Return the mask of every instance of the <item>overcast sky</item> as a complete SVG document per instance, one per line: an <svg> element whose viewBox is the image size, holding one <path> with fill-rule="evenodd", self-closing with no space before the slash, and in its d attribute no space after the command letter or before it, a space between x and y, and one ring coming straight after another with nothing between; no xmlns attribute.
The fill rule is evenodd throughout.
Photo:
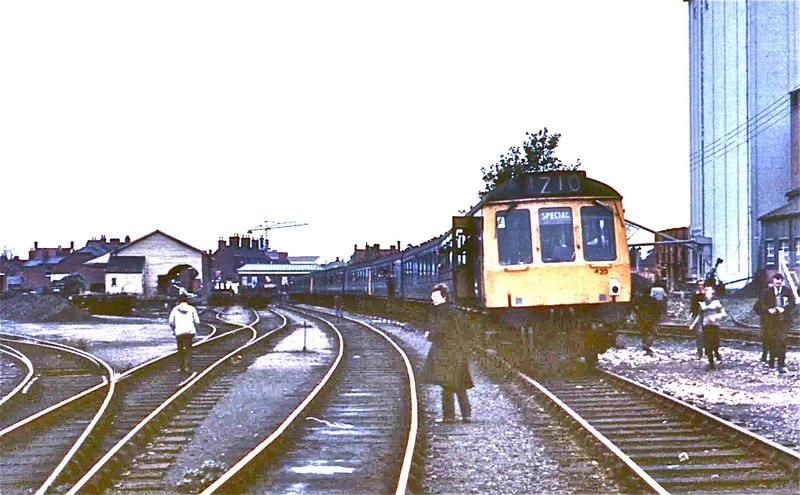
<svg viewBox="0 0 800 495"><path fill-rule="evenodd" d="M83 245L87 239L100 236L137 238L158 229L203 250L216 249L217 238L243 233L267 220L304 222L310 225L270 232L271 247L292 254L349 257L355 244L416 244L448 230L451 216L474 205L483 186L480 171L541 127L563 134L557 154L565 163L580 159L587 174L616 188L624 196L627 218L656 229L689 225L687 4L678 0L600 2L593 0L338 2L178 2L161 0L129 2L0 2L0 195L0 244L25 259L35 240L40 246Z"/></svg>

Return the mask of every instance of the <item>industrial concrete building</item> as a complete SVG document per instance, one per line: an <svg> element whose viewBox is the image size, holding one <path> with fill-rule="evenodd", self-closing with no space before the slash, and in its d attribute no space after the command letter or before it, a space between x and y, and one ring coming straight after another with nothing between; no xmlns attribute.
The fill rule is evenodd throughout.
<svg viewBox="0 0 800 495"><path fill-rule="evenodd" d="M800 186L792 160L792 135L799 131L792 128L790 114L800 81L800 1L710 0L688 0L689 39L690 129L690 232L692 237L709 237L712 243L712 251L696 270L707 270L717 257L725 260L719 269L720 277L727 281L746 279L765 267L768 244L761 221L770 218L769 214L784 207L790 198L787 194ZM788 246L795 246L795 239L788 239Z"/></svg>

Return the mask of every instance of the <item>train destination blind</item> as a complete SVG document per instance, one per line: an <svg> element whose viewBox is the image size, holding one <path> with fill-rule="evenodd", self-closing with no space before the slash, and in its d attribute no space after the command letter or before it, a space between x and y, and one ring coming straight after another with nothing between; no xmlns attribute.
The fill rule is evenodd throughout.
<svg viewBox="0 0 800 495"><path fill-rule="evenodd" d="M583 192L586 175L584 171L571 171L567 172L547 172L532 174L527 176L526 191L532 195L537 196L570 195L579 194Z"/></svg>

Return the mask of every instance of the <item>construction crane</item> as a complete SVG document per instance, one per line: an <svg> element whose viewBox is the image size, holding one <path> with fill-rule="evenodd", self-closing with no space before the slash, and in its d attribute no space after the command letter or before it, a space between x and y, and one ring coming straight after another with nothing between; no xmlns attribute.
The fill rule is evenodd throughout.
<svg viewBox="0 0 800 495"><path fill-rule="evenodd" d="M248 230L247 233L251 234L255 232L263 232L263 236L265 243L264 251L269 251L269 245L268 232L271 230L281 228L298 227L308 225L307 223L292 221L274 221L266 220L259 225Z"/></svg>

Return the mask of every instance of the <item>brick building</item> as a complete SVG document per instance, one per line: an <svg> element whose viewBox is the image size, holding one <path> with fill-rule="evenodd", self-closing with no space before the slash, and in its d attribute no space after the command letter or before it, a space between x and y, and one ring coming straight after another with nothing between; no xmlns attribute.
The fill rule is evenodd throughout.
<svg viewBox="0 0 800 495"><path fill-rule="evenodd" d="M243 266L249 264L263 265L268 264L290 264L288 253L269 250L267 241L264 237L254 238L247 236L241 237L237 234L229 237L227 243L224 238L219 238L217 250L211 255L212 261L212 282L215 288L224 289L235 287L238 282L237 270Z"/></svg>
<svg viewBox="0 0 800 495"><path fill-rule="evenodd" d="M379 259L386 256L394 254L400 251L400 241L398 241L396 245L392 245L387 249L381 249L380 244L375 244L371 246L366 242L364 249L359 249L358 245L354 245L354 251L348 263L352 264Z"/></svg>

